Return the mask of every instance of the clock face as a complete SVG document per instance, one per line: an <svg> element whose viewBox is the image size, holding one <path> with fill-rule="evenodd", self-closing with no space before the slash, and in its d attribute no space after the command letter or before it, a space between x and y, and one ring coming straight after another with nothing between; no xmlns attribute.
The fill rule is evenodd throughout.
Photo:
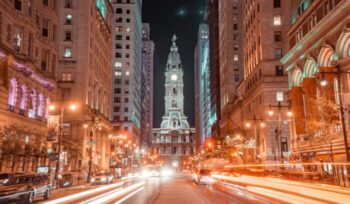
<svg viewBox="0 0 350 204"><path fill-rule="evenodd" d="M176 81L178 78L176 74L172 74L174 75L171 75L171 79L172 81Z"/></svg>

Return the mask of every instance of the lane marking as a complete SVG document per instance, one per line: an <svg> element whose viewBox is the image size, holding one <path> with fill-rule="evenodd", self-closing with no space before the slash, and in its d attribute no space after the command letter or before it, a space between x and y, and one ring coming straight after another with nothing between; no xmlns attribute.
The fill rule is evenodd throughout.
<svg viewBox="0 0 350 204"><path fill-rule="evenodd" d="M131 197L139 192L145 188L144 186L140 188L134 192L126 196L120 200L114 203L115 204L120 204Z"/></svg>

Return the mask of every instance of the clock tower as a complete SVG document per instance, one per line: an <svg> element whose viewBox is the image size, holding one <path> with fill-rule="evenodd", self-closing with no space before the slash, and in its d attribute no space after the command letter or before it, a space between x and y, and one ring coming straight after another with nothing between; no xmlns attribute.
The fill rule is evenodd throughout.
<svg viewBox="0 0 350 204"><path fill-rule="evenodd" d="M185 163L185 159L194 154L195 150L195 129L190 127L184 112L184 97L183 90L184 86L183 77L183 69L180 57L176 43L177 37L174 35L172 39L172 44L170 48L170 51L165 69L165 111L160 128L153 128L152 145L152 152L159 155L161 159L165 162L165 165L182 168Z"/></svg>
<svg viewBox="0 0 350 204"><path fill-rule="evenodd" d="M184 100L183 89L184 85L183 80L183 73L181 60L178 52L178 48L176 44L177 38L175 34L172 39L172 46L170 47L170 51L167 62L165 74L165 98L164 96L165 102L165 112L162 123L161 128L178 127L182 127L189 128L187 118L184 114Z"/></svg>

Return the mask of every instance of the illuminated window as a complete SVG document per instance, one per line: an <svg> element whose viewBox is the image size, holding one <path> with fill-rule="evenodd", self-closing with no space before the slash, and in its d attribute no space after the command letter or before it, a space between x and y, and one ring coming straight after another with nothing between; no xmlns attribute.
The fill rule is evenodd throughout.
<svg viewBox="0 0 350 204"><path fill-rule="evenodd" d="M73 56L72 55L71 48L67 47L66 47L64 51L64 56L65 58L69 58Z"/></svg>
<svg viewBox="0 0 350 204"><path fill-rule="evenodd" d="M275 15L273 19L273 22L275 26L280 26L281 24L281 15Z"/></svg>
<svg viewBox="0 0 350 204"><path fill-rule="evenodd" d="M62 81L72 81L72 74L70 73L62 73Z"/></svg>
<svg viewBox="0 0 350 204"><path fill-rule="evenodd" d="M120 71L115 71L115 76L121 76L122 74L122 72Z"/></svg>
<svg viewBox="0 0 350 204"><path fill-rule="evenodd" d="M115 62L115 67L122 67L122 63L120 62Z"/></svg>
<svg viewBox="0 0 350 204"><path fill-rule="evenodd" d="M130 75L129 71L126 71L125 75L128 75L126 76Z"/></svg>
<svg viewBox="0 0 350 204"><path fill-rule="evenodd" d="M73 15L70 14L66 15L66 24L72 24L72 16Z"/></svg>
<svg viewBox="0 0 350 204"><path fill-rule="evenodd" d="M130 32L130 28L128 26L126 29L127 32Z"/></svg>
<svg viewBox="0 0 350 204"><path fill-rule="evenodd" d="M234 61L238 61L238 55L236 53L234 56Z"/></svg>

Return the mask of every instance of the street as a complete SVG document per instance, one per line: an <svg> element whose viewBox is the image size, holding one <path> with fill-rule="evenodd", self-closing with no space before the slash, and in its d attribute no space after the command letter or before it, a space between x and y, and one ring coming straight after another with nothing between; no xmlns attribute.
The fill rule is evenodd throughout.
<svg viewBox="0 0 350 204"><path fill-rule="evenodd" d="M53 191L50 200L44 202L39 198L35 203L55 204L59 203L70 204L76 203L85 204L103 203L108 204L118 204L122 203L129 204L175 204L179 203L184 204L206 204L210 203L221 204L250 204L299 203L308 204L348 203L350 199L350 191L347 189L330 186L268 178L249 177L245 176L239 177L212 175L215 179L208 185L198 185L194 183L190 175L175 175L171 177L155 177L128 179L124 179L116 181L112 184L96 186L82 186L69 189L60 189Z"/></svg>

